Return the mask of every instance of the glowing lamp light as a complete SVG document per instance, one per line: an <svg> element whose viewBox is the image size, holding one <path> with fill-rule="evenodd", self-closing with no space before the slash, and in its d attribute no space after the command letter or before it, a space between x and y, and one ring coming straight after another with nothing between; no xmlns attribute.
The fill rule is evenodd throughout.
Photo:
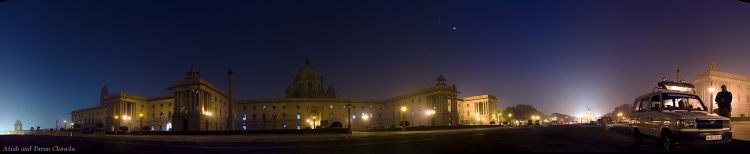
<svg viewBox="0 0 750 154"><path fill-rule="evenodd" d="M404 106L402 106L401 109L402 112L404 112L408 109Z"/></svg>
<svg viewBox="0 0 750 154"><path fill-rule="evenodd" d="M709 89L708 87L708 91L713 93L714 91L715 93L716 89L712 87L710 87Z"/></svg>
<svg viewBox="0 0 750 154"><path fill-rule="evenodd" d="M677 91L687 91L691 89L687 87L677 86L667 86L666 85L667 89Z"/></svg>

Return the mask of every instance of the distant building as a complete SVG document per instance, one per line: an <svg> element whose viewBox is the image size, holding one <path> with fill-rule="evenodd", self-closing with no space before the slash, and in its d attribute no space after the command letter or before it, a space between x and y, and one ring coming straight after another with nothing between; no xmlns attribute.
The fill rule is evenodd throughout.
<svg viewBox="0 0 750 154"><path fill-rule="evenodd" d="M714 100L716 95L721 89L721 85L726 85L728 91L732 93L733 97L731 105L732 107L731 117L747 117L750 113L750 77L748 76L739 75L721 71L720 72L718 64L714 61L710 61L707 72L701 74L693 81L696 87L695 91L703 101L711 113L716 113L713 111L719 107Z"/></svg>
<svg viewBox="0 0 750 154"><path fill-rule="evenodd" d="M597 119L593 112L592 112L590 108L588 108L584 115L583 115L579 117L578 118L578 122L581 123L588 123L592 121L597 121Z"/></svg>
<svg viewBox="0 0 750 154"><path fill-rule="evenodd" d="M458 106L461 121L459 123L466 125L484 125L489 124L492 122L498 123L497 108L497 97L490 95L478 95L464 98L459 100L459 108Z"/></svg>
<svg viewBox="0 0 750 154"><path fill-rule="evenodd" d="M15 121L14 126L14 131L22 131L23 129L23 125L21 121L20 120L16 120L18 121Z"/></svg>
<svg viewBox="0 0 750 154"><path fill-rule="evenodd" d="M144 126L150 127L154 130L199 131L248 130L299 129L335 127L347 128L347 118L351 118L352 129L399 127L400 122L405 121L411 126L446 126L457 125L462 117L459 117L459 97L455 85L449 86L443 76L439 75L435 85L385 99L377 100L338 98L332 85L325 89L323 77L308 59L298 71L290 86L285 89L286 98L242 100L234 100L231 93L232 72L228 72L229 84L229 93L223 92L199 76L199 72L193 68L188 71L185 79L177 81L167 88L173 92L171 96L144 97L126 93L109 94L109 90L105 87L101 89L99 106L75 110L71 114L74 123L82 127L97 128L113 131L122 126L126 126L134 130L139 130ZM496 97L489 95L464 98L471 115L481 115L483 124L487 124L489 119L488 115L495 112ZM351 104L351 115L347 109L347 104Z"/></svg>

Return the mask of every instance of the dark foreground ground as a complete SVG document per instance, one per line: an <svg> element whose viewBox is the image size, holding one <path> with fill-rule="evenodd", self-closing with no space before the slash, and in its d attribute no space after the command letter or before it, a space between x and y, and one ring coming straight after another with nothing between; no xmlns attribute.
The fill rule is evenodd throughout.
<svg viewBox="0 0 750 154"><path fill-rule="evenodd" d="M327 141L292 142L242 142L192 141L157 141L122 139L105 139L70 137L36 136L0 136L0 143L1 147L26 146L50 147L54 146L65 147L71 146L80 152L152 153L382 153L451 153L484 152L491 153L513 151L542 152L620 152L661 151L656 140L647 140L643 145L637 145L633 143L627 131L622 131L615 129L605 129L600 127L558 126L538 128L509 128L487 129L457 133L445 134L403 135L396 135L385 137L361 138L353 137L349 140ZM677 151L709 151L713 152L728 151L750 151L750 142L735 139L732 144L721 149L716 149L705 147L680 147Z"/></svg>

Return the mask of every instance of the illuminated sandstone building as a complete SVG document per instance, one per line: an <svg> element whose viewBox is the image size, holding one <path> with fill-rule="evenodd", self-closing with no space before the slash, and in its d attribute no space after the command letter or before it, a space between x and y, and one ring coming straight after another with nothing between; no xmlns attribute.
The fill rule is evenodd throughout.
<svg viewBox="0 0 750 154"><path fill-rule="evenodd" d="M497 97L490 95L478 95L464 98L459 100L459 108L458 106L461 122L462 124L469 125L485 124L489 124L493 122L498 122L497 109Z"/></svg>
<svg viewBox="0 0 750 154"><path fill-rule="evenodd" d="M496 97L489 95L484 95L460 99L455 85L449 86L443 76L439 74L435 85L381 100L338 98L334 86L325 87L323 76L307 59L298 71L291 84L285 91L286 98L242 100L234 100L231 93L232 71L228 72L229 90L225 93L200 77L199 72L192 67L186 74L185 79L177 81L167 88L172 91L172 96L145 97L124 93L109 94L107 87L102 88L100 106L76 110L71 113L73 120L78 127L98 128L113 131L123 126L139 131L144 126L153 130L162 131L170 130L179 131L207 131L297 129L346 128L349 118L353 129L379 128L390 128L399 127L402 122L410 126L447 126L458 125L462 118L476 118L476 116L459 116L460 112L483 117L480 124L488 124L489 115L496 111ZM460 108L462 99L470 107Z"/></svg>
<svg viewBox="0 0 750 154"><path fill-rule="evenodd" d="M711 113L715 113L714 109L718 109L718 106L714 100L715 96L721 89L721 85L726 85L727 90L731 92L733 96L731 106L732 108L731 117L745 117L750 115L750 77L746 76L738 75L726 72L720 71L718 65L715 61L711 61L708 67L708 71L699 75L693 82L695 83L695 91L704 102L705 105L709 108Z"/></svg>

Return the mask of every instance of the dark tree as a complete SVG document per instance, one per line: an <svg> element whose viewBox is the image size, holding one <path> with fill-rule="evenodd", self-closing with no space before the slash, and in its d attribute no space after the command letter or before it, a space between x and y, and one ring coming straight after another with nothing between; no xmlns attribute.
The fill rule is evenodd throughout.
<svg viewBox="0 0 750 154"><path fill-rule="evenodd" d="M557 121L562 122L569 122L574 120L574 117L566 114L558 113L553 113L549 116L556 117L557 119Z"/></svg>
<svg viewBox="0 0 750 154"><path fill-rule="evenodd" d="M604 115L603 117L611 117L614 119L618 117L617 115L618 113L622 113L622 116L620 117L625 117L625 118L629 117L630 113L632 110L632 105L630 104L623 104L616 107L615 107L613 111Z"/></svg>
<svg viewBox="0 0 750 154"><path fill-rule="evenodd" d="M343 126L343 124L339 122L334 122L331 124L331 128L342 128Z"/></svg>
<svg viewBox="0 0 750 154"><path fill-rule="evenodd" d="M507 114L513 114L512 115L511 119L514 120L526 120L531 119L531 116L537 116L544 117L544 114L536 109L536 108L530 105L524 104L519 104L512 106L506 108L501 112L507 116Z"/></svg>
<svg viewBox="0 0 750 154"><path fill-rule="evenodd" d="M410 126L410 122L408 121L400 121L402 122L398 125L401 126L408 126L406 127Z"/></svg>

